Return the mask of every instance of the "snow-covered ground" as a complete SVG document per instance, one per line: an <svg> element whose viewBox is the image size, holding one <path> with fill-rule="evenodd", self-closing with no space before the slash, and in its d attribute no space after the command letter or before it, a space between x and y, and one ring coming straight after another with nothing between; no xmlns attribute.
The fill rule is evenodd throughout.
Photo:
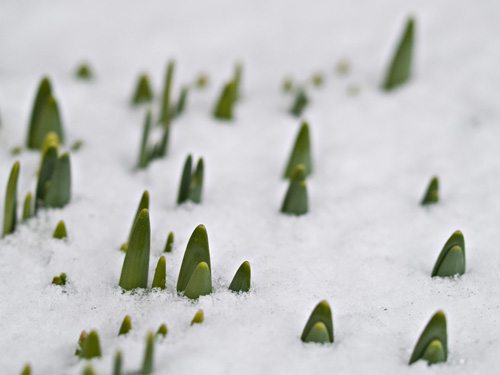
<svg viewBox="0 0 500 375"><path fill-rule="evenodd" d="M19 156L10 155L11 148L24 144L33 98L41 76L50 75L62 114L68 145L81 138L83 147L72 154L73 192L71 203L63 209L45 210L0 241L0 367L4 374L18 374L25 363L31 363L34 374L80 374L85 363L73 355L81 330L97 329L100 335L103 357L92 361L98 374L110 374L114 352L121 348L127 373L140 369L147 332L166 322L170 333L155 348L155 374L488 374L497 372L500 346L500 126L500 47L500 4L497 0L353 1L125 1L3 0L0 4L0 213L10 168L16 159L20 161L19 200L35 187L39 153L25 150ZM153 162L144 172L135 170L145 110L128 105L139 72L149 71L157 93L161 91L167 60L175 58L174 97L202 71L210 77L209 88L189 93L186 113L173 123L168 157ZM278 212L288 183L280 178L301 121L287 114L292 100L279 89L286 74L303 83L317 70L325 73L325 86L310 91L311 103L302 116L310 122L315 170L308 180L310 212L301 218L282 215ZM124 254L117 249L126 239L140 196L146 188L151 195L152 248L150 282L169 231L175 232L174 250L167 257L167 290L123 294L118 285ZM214 293L194 303L175 294L175 285L185 247L192 231L200 222L207 227L210 244ZM416 16L417 35L415 75L409 84L389 94L379 90L386 68L408 15ZM423 362L406 365L424 326L436 310L443 309L448 318L449 362L429 367ZM456 229L462 230L466 239L467 273L458 279L431 279L430 273L443 244ZM175 205L182 166L188 153L205 158L206 171L202 205ZM235 61L243 62L243 95L232 124L219 123L210 114L222 85L231 75ZM333 313L336 341L331 345L304 344L298 339L313 307L322 299L329 300ZM235 295L226 289L244 259L252 265L252 291L246 295ZM441 202L425 209L418 204L432 175L441 177ZM98 78L88 83L76 80L72 73L80 61L89 61ZM69 238L64 242L50 237L58 221L65 220ZM133 328L127 337L116 337L124 315L131 315ZM351 60L351 71L346 77L337 75L334 67L341 58ZM53 276L66 272L70 283L63 289L50 284ZM205 323L190 328L189 322L200 307L205 311ZM361 88L357 96L348 95L347 88L354 84Z"/></svg>

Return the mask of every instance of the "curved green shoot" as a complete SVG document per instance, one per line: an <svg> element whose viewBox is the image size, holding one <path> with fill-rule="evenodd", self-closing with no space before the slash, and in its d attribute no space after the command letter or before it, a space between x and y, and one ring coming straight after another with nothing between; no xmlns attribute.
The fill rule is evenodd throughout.
<svg viewBox="0 0 500 375"><path fill-rule="evenodd" d="M446 362L448 353L447 340L447 330L446 317L443 311L437 311L426 326L419 338L410 359L409 363L410 365L420 359L428 360L429 364L440 362ZM440 345L439 345L434 341L438 341Z"/></svg>
<svg viewBox="0 0 500 375"><path fill-rule="evenodd" d="M411 77L414 44L414 37L415 21L413 18L409 18L406 24L404 32L396 50L386 75L386 77L382 88L387 91L391 90L405 83Z"/></svg>
<svg viewBox="0 0 500 375"><path fill-rule="evenodd" d="M173 232L170 232L167 238L166 244L164 250L165 253L169 253L172 252L174 241L174 236Z"/></svg>
<svg viewBox="0 0 500 375"><path fill-rule="evenodd" d="M143 209L140 214L133 228L132 233L125 256L120 279L119 286L126 290L131 290L137 288L147 288L148 274L150 251L150 240L151 236L150 231L150 226L149 213L147 209Z"/></svg>
<svg viewBox="0 0 500 375"><path fill-rule="evenodd" d="M457 274L461 275L465 273L466 268L465 251L465 246L464 237L461 231L455 231L444 245L433 268L431 275L433 277L437 276L442 277L451 277Z"/></svg>
<svg viewBox="0 0 500 375"><path fill-rule="evenodd" d="M311 146L310 137L309 126L307 122L303 122L298 133L291 153L286 167L284 173L284 178L291 178L298 165L302 164L304 167L306 175L309 175L312 171L313 167L312 162Z"/></svg>
<svg viewBox="0 0 500 375"><path fill-rule="evenodd" d="M191 326L195 324L201 324L204 320L204 311L201 309L197 311L191 322Z"/></svg>
<svg viewBox="0 0 500 375"><path fill-rule="evenodd" d="M297 167L290 181L289 186L282 204L281 211L283 213L297 215L302 215L308 212L308 198L306 182L305 180L306 174L304 166L300 164Z"/></svg>
<svg viewBox="0 0 500 375"><path fill-rule="evenodd" d="M310 342L307 340L312 340L313 342L330 343L334 342L334 336L333 323L331 309L327 301L323 300L324 301L319 302L311 314L305 326L300 339L304 342ZM323 325L326 329L327 334L325 337L323 330ZM317 323L322 323L322 325L317 325ZM321 339L326 341L318 341Z"/></svg>
<svg viewBox="0 0 500 375"><path fill-rule="evenodd" d="M11 170L8 182L7 184L4 207L3 235L4 236L14 232L17 224L17 189L20 166L20 162L15 162Z"/></svg>
<svg viewBox="0 0 500 375"><path fill-rule="evenodd" d="M430 182L428 186L425 194L421 202L421 205L427 205L435 203L437 203L439 199L439 182L438 177L433 177Z"/></svg>
<svg viewBox="0 0 500 375"><path fill-rule="evenodd" d="M152 284L152 288L156 288L165 289L166 287L166 260L164 256L161 256L158 261L153 280Z"/></svg>
<svg viewBox="0 0 500 375"><path fill-rule="evenodd" d="M131 330L132 326L131 317L128 315L127 314L124 318L120 327L118 335L125 335Z"/></svg>
<svg viewBox="0 0 500 375"><path fill-rule="evenodd" d="M251 271L250 264L248 261L244 261L238 269L228 289L234 292L247 292L250 290L251 280Z"/></svg>
<svg viewBox="0 0 500 375"><path fill-rule="evenodd" d="M183 292L186 288L195 270L201 262L205 262L210 269L210 258L208 238L206 229L204 225L199 225L193 232L188 242L181 266L176 289L179 292Z"/></svg>
<svg viewBox="0 0 500 375"><path fill-rule="evenodd" d="M132 100L132 104L136 105L151 102L153 98L153 94L148 76L144 72L138 79Z"/></svg>

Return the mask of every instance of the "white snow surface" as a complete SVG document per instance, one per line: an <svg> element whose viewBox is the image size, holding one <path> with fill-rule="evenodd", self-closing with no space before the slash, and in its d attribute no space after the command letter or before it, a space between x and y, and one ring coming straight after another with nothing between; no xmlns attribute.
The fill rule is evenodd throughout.
<svg viewBox="0 0 500 375"><path fill-rule="evenodd" d="M34 95L41 76L49 74L60 105L68 145L81 138L84 147L71 154L73 189L71 203L64 208L44 210L0 242L0 366L3 374L18 374L26 362L32 364L33 374L81 374L86 362L73 356L81 330L97 329L104 357L91 361L98 374L110 374L115 351L122 349L126 374L141 368L146 334L166 322L169 335L155 345L155 374L490 374L497 373L500 347L500 126L500 47L500 3L496 0L460 1L455 0L303 1L268 0L226 1L129 1L5 0L0 3L0 173L1 213L5 188L12 163L20 160L19 209L26 193L34 189L40 154L26 150L14 157L9 150L24 143ZM191 83L201 71L211 78L208 89L190 91L185 114L173 122L168 157L153 162L145 171L135 170L145 110L128 105L139 72L149 72L158 96L152 108L157 117L166 64L171 57L176 61L173 95L176 99L182 84ZM293 98L280 90L281 81L289 74L297 82L306 82L316 70L325 73L325 86L310 91L311 103L302 116L310 122L315 170L308 180L310 212L299 218L278 212L288 184L281 176L301 121L287 113ZM140 196L149 189L152 236L149 283L170 230L175 233L174 251L167 255L167 289L123 293L118 285L124 254L117 249L126 240ZM214 292L193 302L176 294L175 285L186 244L194 228L200 223L208 227ZM386 68L409 14L415 16L417 37L414 77L408 84L388 94L379 90ZM448 318L449 362L429 367L421 361L408 367L408 359L424 326L439 308ZM430 278L431 269L445 241L457 228L465 234L468 272L456 279ZM205 182L202 205L175 205L182 166L188 153L205 158ZM333 310L335 341L332 345L304 344L298 339L313 307L326 298ZM210 114L224 82L230 77L236 61L244 62L242 94L233 123L220 123ZM244 296L226 290L235 272L245 259L252 264L252 290ZM425 209L418 204L432 175L439 175L441 202ZM95 82L77 81L72 74L80 61L89 61L97 75ZM58 221L65 220L69 238L63 242L50 237ZM116 336L125 314L131 315L133 328L127 336ZM334 67L342 58L351 60L351 73L341 78ZM66 271L70 283L63 288L51 285L52 277ZM203 324L191 327L189 322L200 307L206 315ZM361 88L358 96L349 95L346 88L354 83Z"/></svg>

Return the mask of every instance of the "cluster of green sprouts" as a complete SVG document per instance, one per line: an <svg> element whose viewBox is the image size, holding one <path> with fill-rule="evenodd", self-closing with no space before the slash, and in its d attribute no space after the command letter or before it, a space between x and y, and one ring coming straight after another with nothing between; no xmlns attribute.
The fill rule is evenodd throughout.
<svg viewBox="0 0 500 375"><path fill-rule="evenodd" d="M23 207L22 220L27 220L43 207L64 207L71 198L71 170L69 154L59 152L65 139L58 105L48 78L44 77L39 85L32 110L26 144L28 148L40 151L41 160L34 200L31 191L26 196ZM121 247L125 254L118 285L125 291L148 287L151 235L149 193L145 191L140 200L127 240ZM151 108L146 112L137 167L146 168L151 161L167 154L171 121L185 111L189 86L182 86L177 103L172 105L171 96L175 63L170 61L167 68L158 120L154 122ZM207 231L204 225L199 225L194 230L187 244L175 288L179 295L194 300L213 292L211 263ZM313 171L309 124L302 122L283 175L290 182L281 207L282 214L303 215L308 212L308 197L306 179ZM422 333L409 360L409 365L421 359L433 364L446 361L448 356L446 318L442 311L438 311L429 322ZM410 18L390 64L382 88L389 91L405 83L411 77L415 21ZM463 234L456 230L444 245L431 273L431 277L452 277L465 274L465 244ZM320 301L313 310L299 338L306 343L330 344L334 342L332 311L327 301ZM193 156L188 154L183 168L177 200L178 205L186 202L201 203L204 172L204 160L200 157L193 172ZM225 84L213 110L213 115L217 120L230 121L234 118L234 107L241 97L242 64L236 64L233 77ZM17 224L17 187L21 163L15 162L10 173L5 196L3 232L4 236L14 231ZM81 334L75 354L82 359L98 358L102 355L98 332L94 330ZM146 347L140 375L151 375L154 369L153 357L155 340L166 337L168 329L163 323L155 333L149 332L146 338ZM310 100L304 85L295 88L292 79L287 79L283 86L284 92L295 92L295 98L290 112L295 116L300 117ZM235 293L249 292L251 285L251 270L249 261L244 261L238 269L228 288ZM149 104L155 99L147 74L141 74L132 98L132 105ZM158 260L151 287L160 291L166 289L166 256L162 255ZM420 204L425 206L439 202L439 179L433 177ZM80 64L74 74L80 80L92 80L95 74L88 64ZM55 239L67 239L66 224L61 220L52 234ZM150 134L156 124L162 127L163 134L159 143L151 145ZM126 335L132 330L132 318L126 315L117 334ZM122 375L122 353L117 351L113 367L113 375ZM165 245L164 254L172 253L175 235L170 231ZM63 287L67 282L67 275L62 273L53 278L52 284ZM191 321L191 325L203 323L205 314L200 308ZM315 87L323 86L324 75L316 72L311 81ZM201 74L196 81L196 86L201 89L207 85L208 77ZM349 64L338 65L339 72L348 72ZM84 374L95 374L89 363L84 370ZM31 374L31 365L25 365L22 375Z"/></svg>

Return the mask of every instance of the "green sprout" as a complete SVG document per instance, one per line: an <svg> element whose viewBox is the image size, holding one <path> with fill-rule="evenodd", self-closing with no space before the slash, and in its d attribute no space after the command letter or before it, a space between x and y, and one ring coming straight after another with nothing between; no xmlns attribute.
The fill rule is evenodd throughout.
<svg viewBox="0 0 500 375"><path fill-rule="evenodd" d="M169 125L171 120L172 114L171 107L171 90L175 65L175 63L172 59L168 64L167 71L165 79L161 109L160 121L159 122L165 126L165 127Z"/></svg>
<svg viewBox="0 0 500 375"><path fill-rule="evenodd" d="M206 229L203 225L199 225L194 231L189 239L180 270L176 289L179 293L183 291L185 296L191 299L196 299L200 296L210 294L212 290L209 246L207 233Z"/></svg>
<svg viewBox="0 0 500 375"><path fill-rule="evenodd" d="M154 351L154 339L155 337L153 332L149 332L146 341L146 346L143 363L141 375L149 375L153 373L154 365L154 357L153 359Z"/></svg>
<svg viewBox="0 0 500 375"><path fill-rule="evenodd" d="M213 115L216 119L224 121L231 121L233 118L233 107L237 100L237 90L236 83L232 80L227 82L224 87L213 111Z"/></svg>
<svg viewBox="0 0 500 375"><path fill-rule="evenodd" d="M167 238L166 244L164 250L165 253L169 253L172 252L174 240L174 236L173 232L170 232Z"/></svg>
<svg viewBox="0 0 500 375"><path fill-rule="evenodd" d="M148 75L144 73L139 76L131 103L134 105L137 105L151 102L153 99L153 94L148 76Z"/></svg>
<svg viewBox="0 0 500 375"><path fill-rule="evenodd" d="M234 76L233 80L234 84L234 100L237 101L241 98L241 87L242 73L243 67L241 63L236 63L234 69Z"/></svg>
<svg viewBox="0 0 500 375"><path fill-rule="evenodd" d="M41 166L38 179L35 197L35 214L40 206L61 208L69 202L71 195L71 168L69 154L65 153L58 157L58 153L56 145L52 143L43 151Z"/></svg>
<svg viewBox="0 0 500 375"><path fill-rule="evenodd" d="M157 336L162 336L164 338L166 337L168 332L168 328L167 328L166 324L161 324L159 328L156 333Z"/></svg>
<svg viewBox="0 0 500 375"><path fill-rule="evenodd" d="M396 50L389 68L382 88L387 91L394 89L394 88L403 84L409 79L411 75L414 44L414 36L415 20L412 18L408 18L406 25L405 30Z"/></svg>
<svg viewBox="0 0 500 375"><path fill-rule="evenodd" d="M251 271L250 264L248 261L244 261L238 269L228 289L234 292L247 292L250 290L251 280Z"/></svg>
<svg viewBox="0 0 500 375"><path fill-rule="evenodd" d="M193 155L189 154L186 159L183 169L183 173L182 173L177 202L178 204L182 204L188 200L197 203L201 203L203 182L204 170L204 163L203 158L199 158L197 163L196 170L192 174L192 156Z"/></svg>
<svg viewBox="0 0 500 375"><path fill-rule="evenodd" d="M16 156L21 154L23 150L21 146L17 146L13 147L10 151L10 153L12 156Z"/></svg>
<svg viewBox="0 0 500 375"><path fill-rule="evenodd" d="M31 115L27 139L27 147L31 149L40 149L47 134L52 131L56 133L62 142L64 138L63 135L62 124L56 99L52 96L52 88L48 78L44 77L41 82L37 91Z"/></svg>
<svg viewBox="0 0 500 375"><path fill-rule="evenodd" d="M344 76L348 74L351 68L351 64L349 60L345 59L342 59L338 61L336 65L336 70L338 74Z"/></svg>
<svg viewBox="0 0 500 375"><path fill-rule="evenodd" d="M112 375L122 375L122 364L123 360L122 359L122 355L121 351L117 351L114 358L113 366Z"/></svg>
<svg viewBox="0 0 500 375"><path fill-rule="evenodd" d="M145 169L152 158L151 153L148 148L148 142L151 126L152 119L152 115L151 110L148 110L146 114L146 118L145 118L142 136L140 148L138 164L138 168Z"/></svg>
<svg viewBox="0 0 500 375"><path fill-rule="evenodd" d="M191 322L191 326L195 324L201 324L204 320L204 313L202 309L201 309L197 311Z"/></svg>
<svg viewBox="0 0 500 375"><path fill-rule="evenodd" d="M20 162L15 162L11 170L6 190L4 209L3 236L13 233L16 227L17 221L17 189L20 166Z"/></svg>
<svg viewBox="0 0 500 375"><path fill-rule="evenodd" d="M119 286L126 290L131 290L137 288L147 288L148 274L150 251L150 237L151 239L149 213L147 209L143 209L140 213L133 227L131 237L127 248L119 282Z"/></svg>
<svg viewBox="0 0 500 375"><path fill-rule="evenodd" d="M125 335L131 330L132 326L131 317L128 315L127 314L124 318L120 327L118 335Z"/></svg>
<svg viewBox="0 0 500 375"><path fill-rule="evenodd" d="M327 301L324 300L319 302L311 314L305 326L300 339L304 342L327 343L334 343L334 338L333 323L331 309Z"/></svg>
<svg viewBox="0 0 500 375"><path fill-rule="evenodd" d="M317 72L313 74L311 78L312 84L316 87L324 86L323 85L325 80L324 75L322 72Z"/></svg>
<svg viewBox="0 0 500 375"><path fill-rule="evenodd" d="M195 81L195 84L197 88L201 89L205 88L208 84L209 80L208 75L204 73L200 73L197 77Z"/></svg>
<svg viewBox="0 0 500 375"><path fill-rule="evenodd" d="M180 96L175 110L175 115L177 116L181 115L184 111L186 106L187 98L189 91L189 87L187 86L183 86L181 90Z"/></svg>
<svg viewBox="0 0 500 375"><path fill-rule="evenodd" d="M437 311L429 322L420 336L412 354L409 363L410 365L415 362L421 359L425 360L429 365L441 362L446 362L448 353L447 340L447 328L446 317L443 311Z"/></svg>
<svg viewBox="0 0 500 375"><path fill-rule="evenodd" d="M158 261L153 280L152 284L152 288L156 288L165 289L166 287L166 260L164 256L161 256Z"/></svg>
<svg viewBox="0 0 500 375"><path fill-rule="evenodd" d="M298 133L291 153L286 167L284 173L284 178L291 178L298 165L301 164L304 166L306 175L310 175L312 171L312 167L311 144L310 137L309 126L307 122L303 122Z"/></svg>
<svg viewBox="0 0 500 375"><path fill-rule="evenodd" d="M66 285L67 280L67 276L66 273L62 273L58 276L53 277L52 284L55 285L62 286Z"/></svg>
<svg viewBox="0 0 500 375"><path fill-rule="evenodd" d="M138 206L134 217L127 241L127 242L122 245L122 250L127 250L128 244L130 242L135 224L137 221L140 215L142 210L145 209L149 210L149 191L145 190L142 195Z"/></svg>
<svg viewBox="0 0 500 375"><path fill-rule="evenodd" d="M71 145L70 150L73 151L77 151L83 146L84 142L80 139L78 139Z"/></svg>
<svg viewBox="0 0 500 375"><path fill-rule="evenodd" d="M82 375L96 375L96 372L95 372L93 367L92 364L87 364L82 373Z"/></svg>
<svg viewBox="0 0 500 375"><path fill-rule="evenodd" d="M63 153L58 159L51 177L46 187L46 192L43 200L46 207L58 207L56 208L64 207L69 202L71 194L71 171L70 158L68 153Z"/></svg>
<svg viewBox="0 0 500 375"><path fill-rule="evenodd" d="M309 99L306 92L304 88L301 88L297 89L295 97L294 102L291 109L290 108L290 113L297 117L300 117L305 108L309 103Z"/></svg>
<svg viewBox="0 0 500 375"><path fill-rule="evenodd" d="M53 233L53 238L60 239L68 238L67 237L67 232L65 224L63 220L59 221Z"/></svg>
<svg viewBox="0 0 500 375"><path fill-rule="evenodd" d="M421 202L421 205L425 205L432 204L438 202L439 198L439 182L438 177L434 176L431 180L429 184L425 194Z"/></svg>
<svg viewBox="0 0 500 375"><path fill-rule="evenodd" d="M85 63L83 63L79 65L75 71L75 75L77 79L84 80L90 80L94 79L94 74L89 64Z"/></svg>
<svg viewBox="0 0 500 375"><path fill-rule="evenodd" d="M77 350L76 354L81 358L86 359L91 359L97 357L101 357L101 350L99 341L99 337L97 331L93 330L87 335L85 331L83 331L80 337L79 344L81 349Z"/></svg>
<svg viewBox="0 0 500 375"><path fill-rule="evenodd" d="M21 375L31 375L31 368L30 364L26 364L21 373Z"/></svg>
<svg viewBox="0 0 500 375"><path fill-rule="evenodd" d="M297 215L302 215L308 212L308 198L306 182L306 174L305 167L300 163L296 168L290 181L289 186L282 204L281 211L283 213Z"/></svg>
<svg viewBox="0 0 500 375"><path fill-rule="evenodd" d="M290 77L285 77L282 83L282 88L283 92L288 93L292 92L294 84L293 81L294 80Z"/></svg>
<svg viewBox="0 0 500 375"><path fill-rule="evenodd" d="M457 274L459 275L463 275L466 269L465 250L465 245L463 233L457 230L450 237L443 247L433 268L431 276L433 277L437 276L442 277L451 277Z"/></svg>
<svg viewBox="0 0 500 375"><path fill-rule="evenodd" d="M29 191L26 195L23 206L23 210L22 221L25 221L29 219L29 218L33 216L32 197L32 193L30 192Z"/></svg>

